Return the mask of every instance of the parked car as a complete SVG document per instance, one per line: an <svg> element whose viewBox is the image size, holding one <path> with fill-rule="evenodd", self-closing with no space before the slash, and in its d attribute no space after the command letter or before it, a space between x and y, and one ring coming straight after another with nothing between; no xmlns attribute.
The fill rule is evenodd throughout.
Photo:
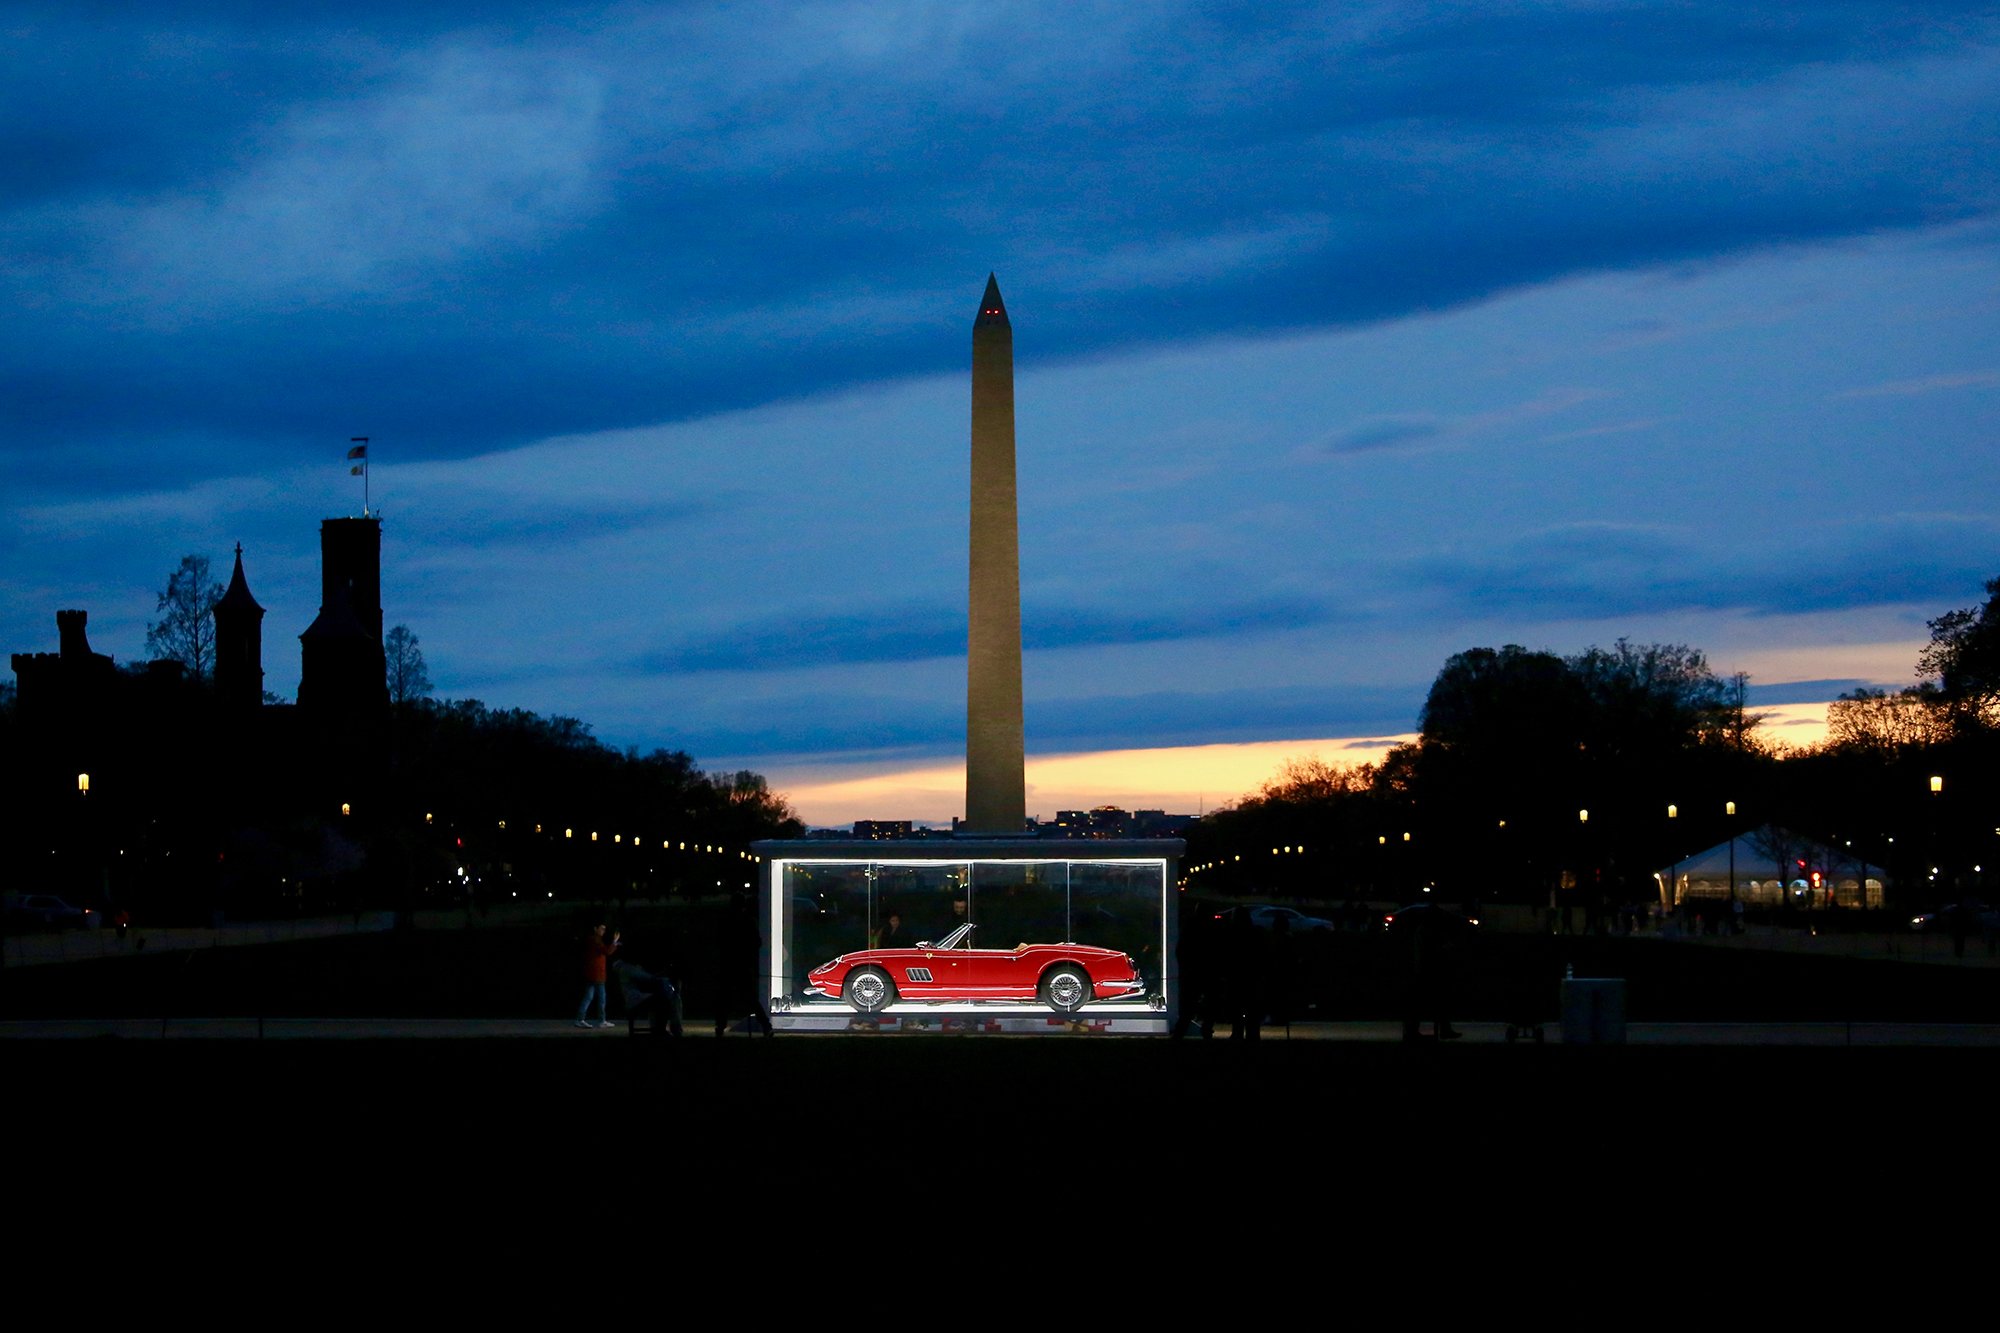
<svg viewBox="0 0 2000 1333"><path fill-rule="evenodd" d="M1213 920L1226 924L1233 922L1238 914L1247 912L1252 925L1261 929L1275 930L1281 918L1287 929L1293 936L1311 932L1324 932L1336 929L1336 923L1327 919L1309 915L1288 907L1272 905L1242 905L1217 912Z"/></svg>
<svg viewBox="0 0 2000 1333"><path fill-rule="evenodd" d="M74 906L58 896L47 894L27 894L10 899L6 906L6 916L11 926L63 929L96 927L102 921L96 909Z"/></svg>
<svg viewBox="0 0 2000 1333"><path fill-rule="evenodd" d="M1401 907L1384 915L1382 925L1387 932L1398 933L1413 930L1436 930L1459 934L1477 931L1480 925L1479 919L1438 903L1420 902Z"/></svg>
<svg viewBox="0 0 2000 1333"><path fill-rule="evenodd" d="M1951 904L1913 916L1910 923L1911 930L1922 932L1947 932L1957 928L1969 934L2000 930L2000 910L1976 899Z"/></svg>
<svg viewBox="0 0 2000 1333"><path fill-rule="evenodd" d="M899 1000L1041 1002L1060 1013L1071 1013L1094 1000L1143 996L1146 986L1133 957L1120 951L1070 943L1024 943L1012 948L973 948L974 923L964 923L936 942L924 941L912 947L872 949L841 955L812 970L806 984L818 997L844 1000L859 1012L873 1015Z"/></svg>

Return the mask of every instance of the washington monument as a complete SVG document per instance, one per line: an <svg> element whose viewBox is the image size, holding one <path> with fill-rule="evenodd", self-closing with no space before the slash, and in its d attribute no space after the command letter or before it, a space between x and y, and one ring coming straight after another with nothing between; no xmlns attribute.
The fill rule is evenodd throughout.
<svg viewBox="0 0 2000 1333"><path fill-rule="evenodd" d="M973 331L971 419L971 492L965 829L975 832L1014 835L1024 832L1026 822L1012 343L1010 325L995 276L990 275Z"/></svg>

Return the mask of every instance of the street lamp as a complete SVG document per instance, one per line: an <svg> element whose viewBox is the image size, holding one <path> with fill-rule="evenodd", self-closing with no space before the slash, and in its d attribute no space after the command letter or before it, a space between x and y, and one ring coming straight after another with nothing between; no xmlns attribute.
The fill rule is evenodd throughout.
<svg viewBox="0 0 2000 1333"><path fill-rule="evenodd" d="M1663 913L1672 911L1678 897L1678 854L1677 843L1669 844L1675 848L1675 855L1670 867L1669 883L1662 886L1661 909ZM1666 808L1666 816L1670 823L1678 818L1677 804L1669 803Z"/></svg>
<svg viewBox="0 0 2000 1333"><path fill-rule="evenodd" d="M1734 818L1736 814L1736 803L1732 801L1725 801L1725 815L1730 821L1728 825L1729 839L1729 898L1730 908L1733 914L1736 898L1735 857L1735 833Z"/></svg>
<svg viewBox="0 0 2000 1333"><path fill-rule="evenodd" d="M90 773L82 772L77 775L77 789L80 795L87 796L90 790Z"/></svg>
<svg viewBox="0 0 2000 1333"><path fill-rule="evenodd" d="M1944 783L1942 775L1929 776L1929 791L1936 800L1931 803L1929 815L1929 834L1931 870L1928 883L1934 892L1942 866L1943 857L1940 850L1942 843L1940 827L1940 804Z"/></svg>

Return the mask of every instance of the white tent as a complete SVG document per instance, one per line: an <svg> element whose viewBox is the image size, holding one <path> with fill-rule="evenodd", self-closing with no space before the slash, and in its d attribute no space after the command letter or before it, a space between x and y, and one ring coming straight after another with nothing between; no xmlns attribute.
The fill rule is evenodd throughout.
<svg viewBox="0 0 2000 1333"><path fill-rule="evenodd" d="M1655 872L1665 906L1674 907L1684 900L1727 900L1732 896L1751 906L1882 907L1886 872L1848 850L1769 824L1740 834Z"/></svg>

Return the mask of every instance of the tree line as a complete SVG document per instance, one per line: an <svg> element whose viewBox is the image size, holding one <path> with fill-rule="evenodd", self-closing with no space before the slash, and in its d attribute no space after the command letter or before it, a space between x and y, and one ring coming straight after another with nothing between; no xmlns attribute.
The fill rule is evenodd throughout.
<svg viewBox="0 0 2000 1333"><path fill-rule="evenodd" d="M1189 833L1190 884L1210 892L1404 900L1430 893L1453 902L1541 902L1566 885L1615 903L1657 899L1656 873L1713 844L1769 825L1837 847L1889 871L1902 901L1930 903L1986 894L2000 842L1995 830L1995 774L2000 772L2000 579L1994 579L1983 604L1933 618L1912 686L1899 691L1856 689L1830 704L1827 739L1807 748L1777 745L1747 701L1747 678L1717 676L1701 651L1683 645L1619 642L1566 656L1510 645L1469 649L1448 658L1427 693L1416 741L1392 749L1379 764L1336 765L1315 757L1291 761L1258 791L1202 819Z"/></svg>
<svg viewBox="0 0 2000 1333"><path fill-rule="evenodd" d="M0 741L7 755L0 818L0 859L14 888L61 893L84 905L129 907L136 915L205 918L212 910L254 915L520 894L600 898L704 892L740 887L749 842L804 832L789 804L754 771L707 773L684 751L612 748L579 719L432 697L434 687L417 636L400 624L383 636L388 707L381 717L324 722L293 708L230 709L214 687L214 607L223 595L204 556L184 556L162 592L146 641L155 661L113 670L100 697L54 699L25 712L12 686L0 690Z"/></svg>

